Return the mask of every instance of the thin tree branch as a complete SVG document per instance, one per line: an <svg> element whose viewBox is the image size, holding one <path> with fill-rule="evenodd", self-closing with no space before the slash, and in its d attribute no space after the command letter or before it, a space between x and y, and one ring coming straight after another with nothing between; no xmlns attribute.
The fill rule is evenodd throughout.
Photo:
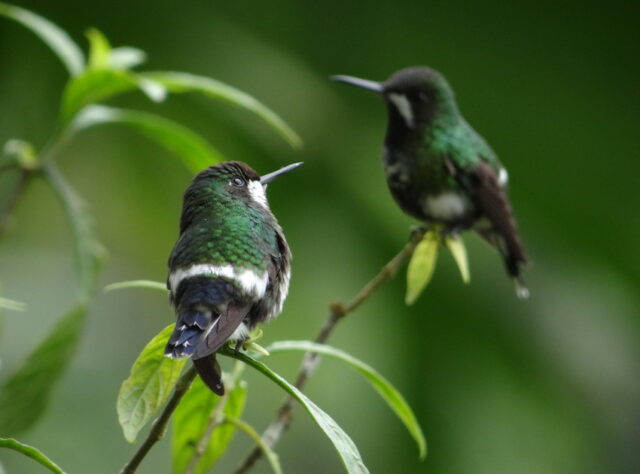
<svg viewBox="0 0 640 474"><path fill-rule="evenodd" d="M385 283L393 277L405 261L411 256L424 233L424 229L420 229L413 232L409 241L399 253L383 266L376 276L372 279L357 293L355 297L346 304L336 303L331 303L329 316L314 339L318 343L325 343L329 338L340 320L350 313L354 311L370 297ZM293 417L292 413L294 404L294 398L287 397L278 410L276 420L269 425L262 435L265 443L269 448L273 448L278 442L283 434L292 422ZM316 353L307 353L304 357L295 382L297 388L302 390L308 380L314 373L320 361L320 356ZM248 471L263 457L264 451L259 447L255 447L240 464L233 473L242 474Z"/></svg>
<svg viewBox="0 0 640 474"><path fill-rule="evenodd" d="M193 366L182 375L176 384L174 392L171 398L160 415L154 422L145 440L140 446L133 456L121 470L119 474L131 474L135 473L139 465L155 443L162 439L166 432L168 423L171 416L177 407L181 399L189 389L196 375L196 371L194 366Z"/></svg>

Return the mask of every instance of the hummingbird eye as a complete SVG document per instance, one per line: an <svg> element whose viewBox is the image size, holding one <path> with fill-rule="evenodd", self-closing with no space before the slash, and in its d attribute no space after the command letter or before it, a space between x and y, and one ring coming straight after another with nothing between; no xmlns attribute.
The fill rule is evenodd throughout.
<svg viewBox="0 0 640 474"><path fill-rule="evenodd" d="M230 182L230 184L236 187L241 187L245 185L246 184L244 179L238 177L234 177Z"/></svg>

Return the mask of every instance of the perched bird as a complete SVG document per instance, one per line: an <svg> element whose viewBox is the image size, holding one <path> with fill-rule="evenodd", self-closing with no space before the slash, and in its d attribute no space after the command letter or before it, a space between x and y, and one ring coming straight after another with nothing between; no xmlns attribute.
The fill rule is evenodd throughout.
<svg viewBox="0 0 640 474"><path fill-rule="evenodd" d="M224 391L220 369L215 357L216 351L228 341L243 342L257 324L272 319L281 312L289 287L291 253L280 226L269 208L265 193L267 183L303 164L296 163L261 177L247 164L240 162L224 162L200 172L185 192L180 227L180 235L169 258L169 274L167 283L171 301L177 313L177 324L165 348L165 355L172 358L191 358L201 378L215 393L222 395Z"/></svg>
<svg viewBox="0 0 640 474"><path fill-rule="evenodd" d="M332 76L333 80L353 85L373 92L382 96L388 110L388 122L382 158L388 186L395 200L406 213L428 224L443 225L444 232L455 233L471 228L477 232L501 253L508 273L515 280L517 296L527 298L529 293L523 281L521 273L527 259L506 193L508 175L495 153L485 141L463 118L456 103L452 89L440 73L428 67L409 67L396 72L385 82L376 82L349 76Z"/></svg>

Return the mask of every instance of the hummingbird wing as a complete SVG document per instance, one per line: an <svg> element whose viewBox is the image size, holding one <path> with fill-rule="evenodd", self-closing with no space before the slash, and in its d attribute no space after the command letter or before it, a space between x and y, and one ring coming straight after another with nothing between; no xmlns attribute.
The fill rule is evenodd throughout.
<svg viewBox="0 0 640 474"><path fill-rule="evenodd" d="M522 266L526 264L528 260L523 246L519 236L513 213L504 188L501 184L498 176L490 164L485 161L481 161L472 168L468 169L455 168L455 176L460 184L470 193L482 216L488 219L490 225L485 227L476 226L477 232L502 253L508 271L511 276L519 280Z"/></svg>

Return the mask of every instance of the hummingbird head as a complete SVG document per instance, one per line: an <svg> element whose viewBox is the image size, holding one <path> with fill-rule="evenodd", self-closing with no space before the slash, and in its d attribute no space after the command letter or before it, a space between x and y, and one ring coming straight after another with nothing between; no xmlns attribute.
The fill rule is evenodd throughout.
<svg viewBox="0 0 640 474"><path fill-rule="evenodd" d="M216 206L227 209L242 208L241 204L260 210L269 210L265 192L267 184L276 178L300 166L302 162L291 164L271 173L261 176L247 164L239 161L229 161L207 168L199 173L185 192L181 230L182 231L192 222L200 218L204 218L212 212L216 212Z"/></svg>
<svg viewBox="0 0 640 474"><path fill-rule="evenodd" d="M409 67L396 72L384 82L377 82L349 76L340 75L330 77L335 81L347 83L381 95L384 99L389 112L390 126L420 131L426 126L438 118L457 117L457 109L452 91L446 80L439 72L427 67Z"/></svg>

